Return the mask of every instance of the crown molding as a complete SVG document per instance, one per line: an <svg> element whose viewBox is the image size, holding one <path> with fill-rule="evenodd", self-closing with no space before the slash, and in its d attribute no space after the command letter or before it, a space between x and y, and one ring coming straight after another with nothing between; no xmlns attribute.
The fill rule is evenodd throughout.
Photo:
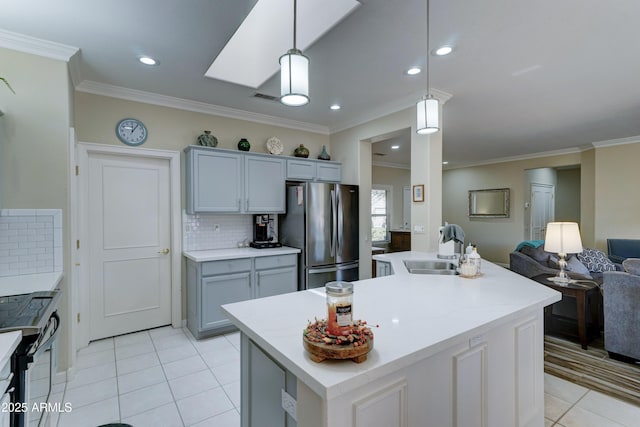
<svg viewBox="0 0 640 427"><path fill-rule="evenodd" d="M399 163L388 162L384 162L372 161L372 166L383 167L401 169L410 170L412 166L408 165Z"/></svg>
<svg viewBox="0 0 640 427"><path fill-rule="evenodd" d="M68 62L80 49L76 47L70 46L25 35L0 29L0 47L6 48L22 52L36 55L52 59Z"/></svg>
<svg viewBox="0 0 640 427"><path fill-rule="evenodd" d="M498 158L477 162L468 163L451 166L443 166L443 170L450 170L470 167L481 166L492 164L526 160L537 158L557 156L561 155L578 153L597 148L601 148L613 146L640 143L640 135L636 136L608 140L593 142L570 148L529 154L527 155Z"/></svg>
<svg viewBox="0 0 640 427"><path fill-rule="evenodd" d="M336 133L373 121L409 108L414 108L416 104L423 96L412 94L394 101L389 102L376 108L372 113L363 115L351 121L341 123L336 126L329 129L331 133ZM440 102L441 107L454 96L453 95L440 90L431 88L428 93Z"/></svg>
<svg viewBox="0 0 640 427"><path fill-rule="evenodd" d="M449 170L472 167L489 165L493 164L510 162L527 160L537 158L557 156L562 155L579 153L584 151L593 148L592 146L582 148L576 147L566 149L562 149L544 152L534 153L526 155L497 158L477 162L473 162L449 166L450 165L443 165L443 170Z"/></svg>
<svg viewBox="0 0 640 427"><path fill-rule="evenodd" d="M640 142L640 135L630 137L622 138L607 140L596 142L591 143L590 145L596 148L609 147L607 146L623 145L636 143Z"/></svg>
<svg viewBox="0 0 640 427"><path fill-rule="evenodd" d="M85 80L76 86L76 91L87 93L138 102L189 111L218 116L277 126L325 135L329 135L329 129L324 126L257 113L195 101L111 85L92 81Z"/></svg>

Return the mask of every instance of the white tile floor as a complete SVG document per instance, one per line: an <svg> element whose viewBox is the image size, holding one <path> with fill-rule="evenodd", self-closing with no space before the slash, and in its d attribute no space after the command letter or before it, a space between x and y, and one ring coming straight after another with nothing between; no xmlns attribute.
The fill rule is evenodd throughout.
<svg viewBox="0 0 640 427"><path fill-rule="evenodd" d="M239 409L240 403L240 375L239 332L203 340L195 340L187 330L166 327L97 341L78 352L76 373L72 379L65 384L54 385L51 401L72 403L72 411L54 416L51 425L61 427L93 427L113 422L123 422L139 427L150 426L175 427L192 426L238 427L240 423Z"/></svg>
<svg viewBox="0 0 640 427"><path fill-rule="evenodd" d="M235 333L203 340L195 340L187 330L166 327L94 342L78 353L76 374L69 382L53 386L52 401L72 403L72 411L52 418L52 427L93 427L112 422L122 422L138 427L186 427L191 426L240 427L240 375L239 334ZM639 426L640 408L552 376L545 374L545 427L600 427Z"/></svg>

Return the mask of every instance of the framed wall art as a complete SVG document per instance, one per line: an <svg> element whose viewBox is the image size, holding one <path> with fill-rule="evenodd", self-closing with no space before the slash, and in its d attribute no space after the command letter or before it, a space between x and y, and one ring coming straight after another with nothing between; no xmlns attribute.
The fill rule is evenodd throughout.
<svg viewBox="0 0 640 427"><path fill-rule="evenodd" d="M422 184L418 185L413 185L413 202L424 202L424 186L425 185Z"/></svg>

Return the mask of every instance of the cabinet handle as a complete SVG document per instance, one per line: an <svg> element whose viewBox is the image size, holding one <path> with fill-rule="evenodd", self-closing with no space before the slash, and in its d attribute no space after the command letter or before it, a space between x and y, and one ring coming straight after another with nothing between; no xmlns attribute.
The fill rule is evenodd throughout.
<svg viewBox="0 0 640 427"><path fill-rule="evenodd" d="M239 211L241 208L241 200L239 197L237 200L237 205Z"/></svg>
<svg viewBox="0 0 640 427"><path fill-rule="evenodd" d="M248 211L249 209L249 200L247 197L245 205L245 211Z"/></svg>

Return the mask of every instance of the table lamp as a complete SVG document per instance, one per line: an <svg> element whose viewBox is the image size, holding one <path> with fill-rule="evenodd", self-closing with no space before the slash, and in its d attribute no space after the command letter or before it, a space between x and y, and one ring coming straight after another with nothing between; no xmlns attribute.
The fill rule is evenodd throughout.
<svg viewBox="0 0 640 427"><path fill-rule="evenodd" d="M565 286L574 281L568 277L564 269L567 264L565 258L566 254L573 253L579 253L583 251L578 224L574 222L551 222L547 224L545 239L544 250L548 252L553 252L558 254L559 258L558 262L560 269L559 273L554 277L547 278L551 281L561 286Z"/></svg>

